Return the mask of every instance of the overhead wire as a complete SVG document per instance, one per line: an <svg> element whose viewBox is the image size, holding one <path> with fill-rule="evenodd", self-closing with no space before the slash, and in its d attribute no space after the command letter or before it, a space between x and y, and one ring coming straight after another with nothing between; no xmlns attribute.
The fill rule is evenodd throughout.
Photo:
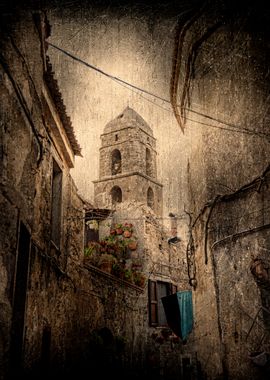
<svg viewBox="0 0 270 380"><path fill-rule="evenodd" d="M227 131L231 131L237 133L241 133L250 135L254 135L270 137L270 135L262 132L258 132L244 128L237 127L232 124L225 123L212 117L203 114L199 112L193 110L189 108L184 108L187 110L191 112L202 116L210 119L215 120L222 124L226 124L232 128L228 128L216 125L210 124L197 120L192 119L188 117L185 117L186 120L213 128ZM146 100L156 106L172 114L172 110L165 107L156 103L155 101L151 100L143 95L137 91L133 90L130 90L133 92L142 98ZM118 83L125 88L130 89L128 86L122 83ZM171 103L169 101L165 100L163 100L169 103ZM145 92L142 89L141 92ZM151 96L155 97L157 96L153 95Z"/></svg>
<svg viewBox="0 0 270 380"><path fill-rule="evenodd" d="M173 111L163 106L158 104L152 100L144 96L140 93L146 94L154 98L171 105L171 101L167 99L142 88L132 84L116 76L114 76L87 62L83 60L69 52L50 42L47 42L49 46L50 46L68 56L74 60L103 75L135 93L156 106L168 112L173 113ZM226 125L224 127L207 123L202 121L196 120L186 117L186 120L213 128L224 130L232 132L254 135L261 137L269 137L270 139L270 134L265 133L256 131L251 129L240 127L233 124L222 121L213 117L194 110L190 108L184 107L188 112L196 114L203 117L217 122L221 124ZM229 128L225 127L226 126L231 127Z"/></svg>

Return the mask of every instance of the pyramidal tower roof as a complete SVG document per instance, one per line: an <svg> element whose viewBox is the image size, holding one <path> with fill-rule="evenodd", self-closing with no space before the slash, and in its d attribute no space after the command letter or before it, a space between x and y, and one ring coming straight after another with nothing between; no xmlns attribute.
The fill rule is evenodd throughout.
<svg viewBox="0 0 270 380"><path fill-rule="evenodd" d="M106 125L104 129L104 133L107 133L114 132L121 129L128 127L139 127L143 130L148 134L152 136L153 136L153 133L151 128L139 114L131 108L130 107L126 107L123 112L114 119L107 124Z"/></svg>

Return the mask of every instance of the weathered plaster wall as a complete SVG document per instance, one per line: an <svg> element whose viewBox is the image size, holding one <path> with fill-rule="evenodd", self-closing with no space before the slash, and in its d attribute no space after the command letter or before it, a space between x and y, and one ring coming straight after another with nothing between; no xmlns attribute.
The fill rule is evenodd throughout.
<svg viewBox="0 0 270 380"><path fill-rule="evenodd" d="M37 104L33 102L32 93L36 90L40 95L41 85L39 81L35 90L25 74L27 68L22 66L23 62L16 49L24 50L23 39L27 30L23 29L19 21L13 31L13 36L16 40L17 46L13 41L2 36L1 42L1 147L1 252L1 314L1 345L0 356L1 376L4 376L8 363L8 356L10 341L10 333L12 310L13 284L14 280L19 220L23 221L30 229L34 227L34 205L36 178L33 174L37 171L38 160L40 156L40 145L29 124L15 91L13 82L19 87L28 107L31 111L37 130L41 130L40 116ZM24 21L29 29L29 43L33 43L33 48L38 50L38 33L27 16ZM42 67L41 58L36 55L36 62L39 67L33 74L38 76ZM33 70L33 56L27 69Z"/></svg>
<svg viewBox="0 0 270 380"><path fill-rule="evenodd" d="M269 241L267 229L268 221L266 215L269 204L269 191L267 187L267 173L262 174L269 164L269 148L267 91L269 87L267 58L269 54L269 37L264 18L255 12L249 17L241 11L239 15L225 20L214 33L206 38L200 46L192 66L193 74L189 88L191 109L198 105L200 113L211 117L198 119L205 124L200 139L199 149L192 150L189 162L190 209L193 221L198 217L195 227L195 250L198 285L194 293L196 322L196 334L198 357L204 362L207 373L212 377L222 372L234 379L244 379L252 374L253 378L260 378L267 373L256 369L248 358L248 352L256 350L256 343L251 344L245 340L248 326L262 302L260 291L251 276L249 268L252 256L258 256L262 246L268 250ZM255 235L252 230L244 237L236 235L242 231L248 231L263 225L267 226ZM207 18L202 18L200 27L211 26L217 21L214 16L210 24ZM195 25L189 30L195 42L199 33L199 27ZM213 354L213 349L217 355L216 360L208 360ZM187 118L196 117L192 112L187 112ZM258 179L252 184L253 179L263 176L262 182ZM250 183L246 190L236 191ZM193 126L187 120L187 129ZM212 245L221 240L220 245ZM239 303L243 310L239 311ZM230 200L230 194L235 194Z"/></svg>

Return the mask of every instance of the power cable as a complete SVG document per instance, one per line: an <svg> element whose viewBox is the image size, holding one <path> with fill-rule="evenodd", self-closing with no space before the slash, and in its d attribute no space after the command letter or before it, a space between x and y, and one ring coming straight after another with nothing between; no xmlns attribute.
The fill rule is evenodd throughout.
<svg viewBox="0 0 270 380"><path fill-rule="evenodd" d="M49 42L47 42L50 46L68 56L76 61L109 78L128 89L129 89L153 104L162 109L168 112L173 113L172 111L164 107L157 104L153 101L147 98L142 96L139 92L149 95L155 98L171 105L171 102L167 99L157 95L149 91L145 90L122 79L118 77L112 75L108 73L93 65L86 62L65 50ZM203 125L213 128L224 130L232 132L242 133L252 135L256 135L260 137L270 137L270 135L266 133L253 130L246 128L239 127L225 122L189 108L184 107L187 111L217 122L226 125L231 128L228 128L216 125L208 124L204 122L196 120L186 117L187 120Z"/></svg>

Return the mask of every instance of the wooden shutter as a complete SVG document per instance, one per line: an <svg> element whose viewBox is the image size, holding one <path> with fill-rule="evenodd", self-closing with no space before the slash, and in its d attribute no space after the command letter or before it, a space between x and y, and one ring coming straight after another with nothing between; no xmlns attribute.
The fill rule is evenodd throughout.
<svg viewBox="0 0 270 380"><path fill-rule="evenodd" d="M149 322L150 326L157 326L158 324L158 311L157 288L157 284L155 281L149 280L148 283L148 289L149 309Z"/></svg>

